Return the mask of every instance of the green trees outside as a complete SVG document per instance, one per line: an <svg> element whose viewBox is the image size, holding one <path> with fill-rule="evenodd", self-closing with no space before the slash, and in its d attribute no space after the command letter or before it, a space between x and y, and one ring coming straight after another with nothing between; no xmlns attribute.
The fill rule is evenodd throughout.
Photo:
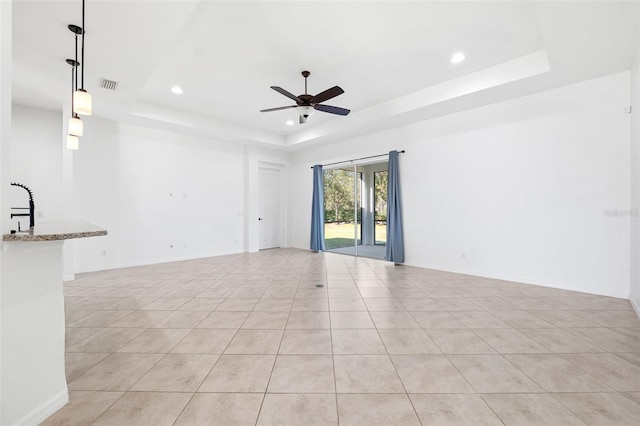
<svg viewBox="0 0 640 426"><path fill-rule="evenodd" d="M352 222L354 209L353 182L353 171L340 169L324 170L325 222ZM386 221L387 197L388 171L380 171L374 173L375 207L375 221ZM358 195L354 198L359 199L359 195L360 185L357 185L358 189ZM357 217L360 219L360 212Z"/></svg>
<svg viewBox="0 0 640 426"><path fill-rule="evenodd" d="M387 197L388 175L388 171L381 171L377 172L374 172L374 179L375 201L375 221L386 221L387 211Z"/></svg>
<svg viewBox="0 0 640 426"><path fill-rule="evenodd" d="M333 169L324 171L324 186L325 208L325 222L353 222L354 212L354 194L353 196L354 183L353 179L354 173L353 171L337 169Z"/></svg>

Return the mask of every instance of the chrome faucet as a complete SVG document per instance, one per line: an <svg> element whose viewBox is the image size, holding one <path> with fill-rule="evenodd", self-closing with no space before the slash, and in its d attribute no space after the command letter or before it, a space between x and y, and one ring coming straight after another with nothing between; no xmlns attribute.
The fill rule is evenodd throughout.
<svg viewBox="0 0 640 426"><path fill-rule="evenodd" d="M18 183L11 182L11 186L15 186L20 187L24 189L28 192L29 198L29 208L28 206L29 213L11 213L11 218L25 216L29 216L29 225L32 230L34 226L34 204L32 191L25 185ZM11 210L26 210L27 208L12 207Z"/></svg>

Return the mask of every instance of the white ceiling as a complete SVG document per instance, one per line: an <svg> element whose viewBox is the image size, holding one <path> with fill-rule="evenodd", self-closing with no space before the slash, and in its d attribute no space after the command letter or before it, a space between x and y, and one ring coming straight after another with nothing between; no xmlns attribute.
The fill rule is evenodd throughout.
<svg viewBox="0 0 640 426"><path fill-rule="evenodd" d="M93 96L95 114L121 121L244 143L261 143L298 150L313 143L340 139L629 69L638 48L639 11L637 1L606 2L444 1L320 1L135 1L87 0L85 85ZM70 99L71 69L63 60L74 55L73 35L65 28L69 23L80 24L81 1L16 1L13 6L14 102L59 110ZM343 117L318 112L304 125L298 125L294 109L260 114L259 110L293 103L268 87L276 84L297 95L305 92L301 70L310 70L309 91L312 95L338 84L346 92L326 103L351 109L351 115ZM118 91L109 92L97 86L101 77L119 81ZM448 59L460 50L468 57L462 64L452 64ZM185 91L178 97L169 90L175 84ZM284 124L288 118L296 121L294 127Z"/></svg>

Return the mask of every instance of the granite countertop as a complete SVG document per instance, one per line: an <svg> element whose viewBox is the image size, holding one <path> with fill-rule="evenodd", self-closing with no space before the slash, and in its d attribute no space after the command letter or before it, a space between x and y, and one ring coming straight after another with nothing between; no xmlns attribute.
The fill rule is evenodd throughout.
<svg viewBox="0 0 640 426"><path fill-rule="evenodd" d="M90 223L81 221L51 221L38 224L31 230L18 232L14 234L3 234L3 241L51 241L73 239L99 236L103 236L107 235L107 231Z"/></svg>

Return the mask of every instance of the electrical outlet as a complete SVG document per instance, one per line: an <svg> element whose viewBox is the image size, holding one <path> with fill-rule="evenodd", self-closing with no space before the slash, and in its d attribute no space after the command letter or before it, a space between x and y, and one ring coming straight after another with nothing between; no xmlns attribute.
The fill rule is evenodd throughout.
<svg viewBox="0 0 640 426"><path fill-rule="evenodd" d="M466 254L467 253L463 252L461 254L461 259L466 259Z"/></svg>
<svg viewBox="0 0 640 426"><path fill-rule="evenodd" d="M100 253L102 257L106 257L107 256L107 252L106 250L102 250Z"/></svg>
<svg viewBox="0 0 640 426"><path fill-rule="evenodd" d="M170 244L170 249L173 249L173 244Z"/></svg>

